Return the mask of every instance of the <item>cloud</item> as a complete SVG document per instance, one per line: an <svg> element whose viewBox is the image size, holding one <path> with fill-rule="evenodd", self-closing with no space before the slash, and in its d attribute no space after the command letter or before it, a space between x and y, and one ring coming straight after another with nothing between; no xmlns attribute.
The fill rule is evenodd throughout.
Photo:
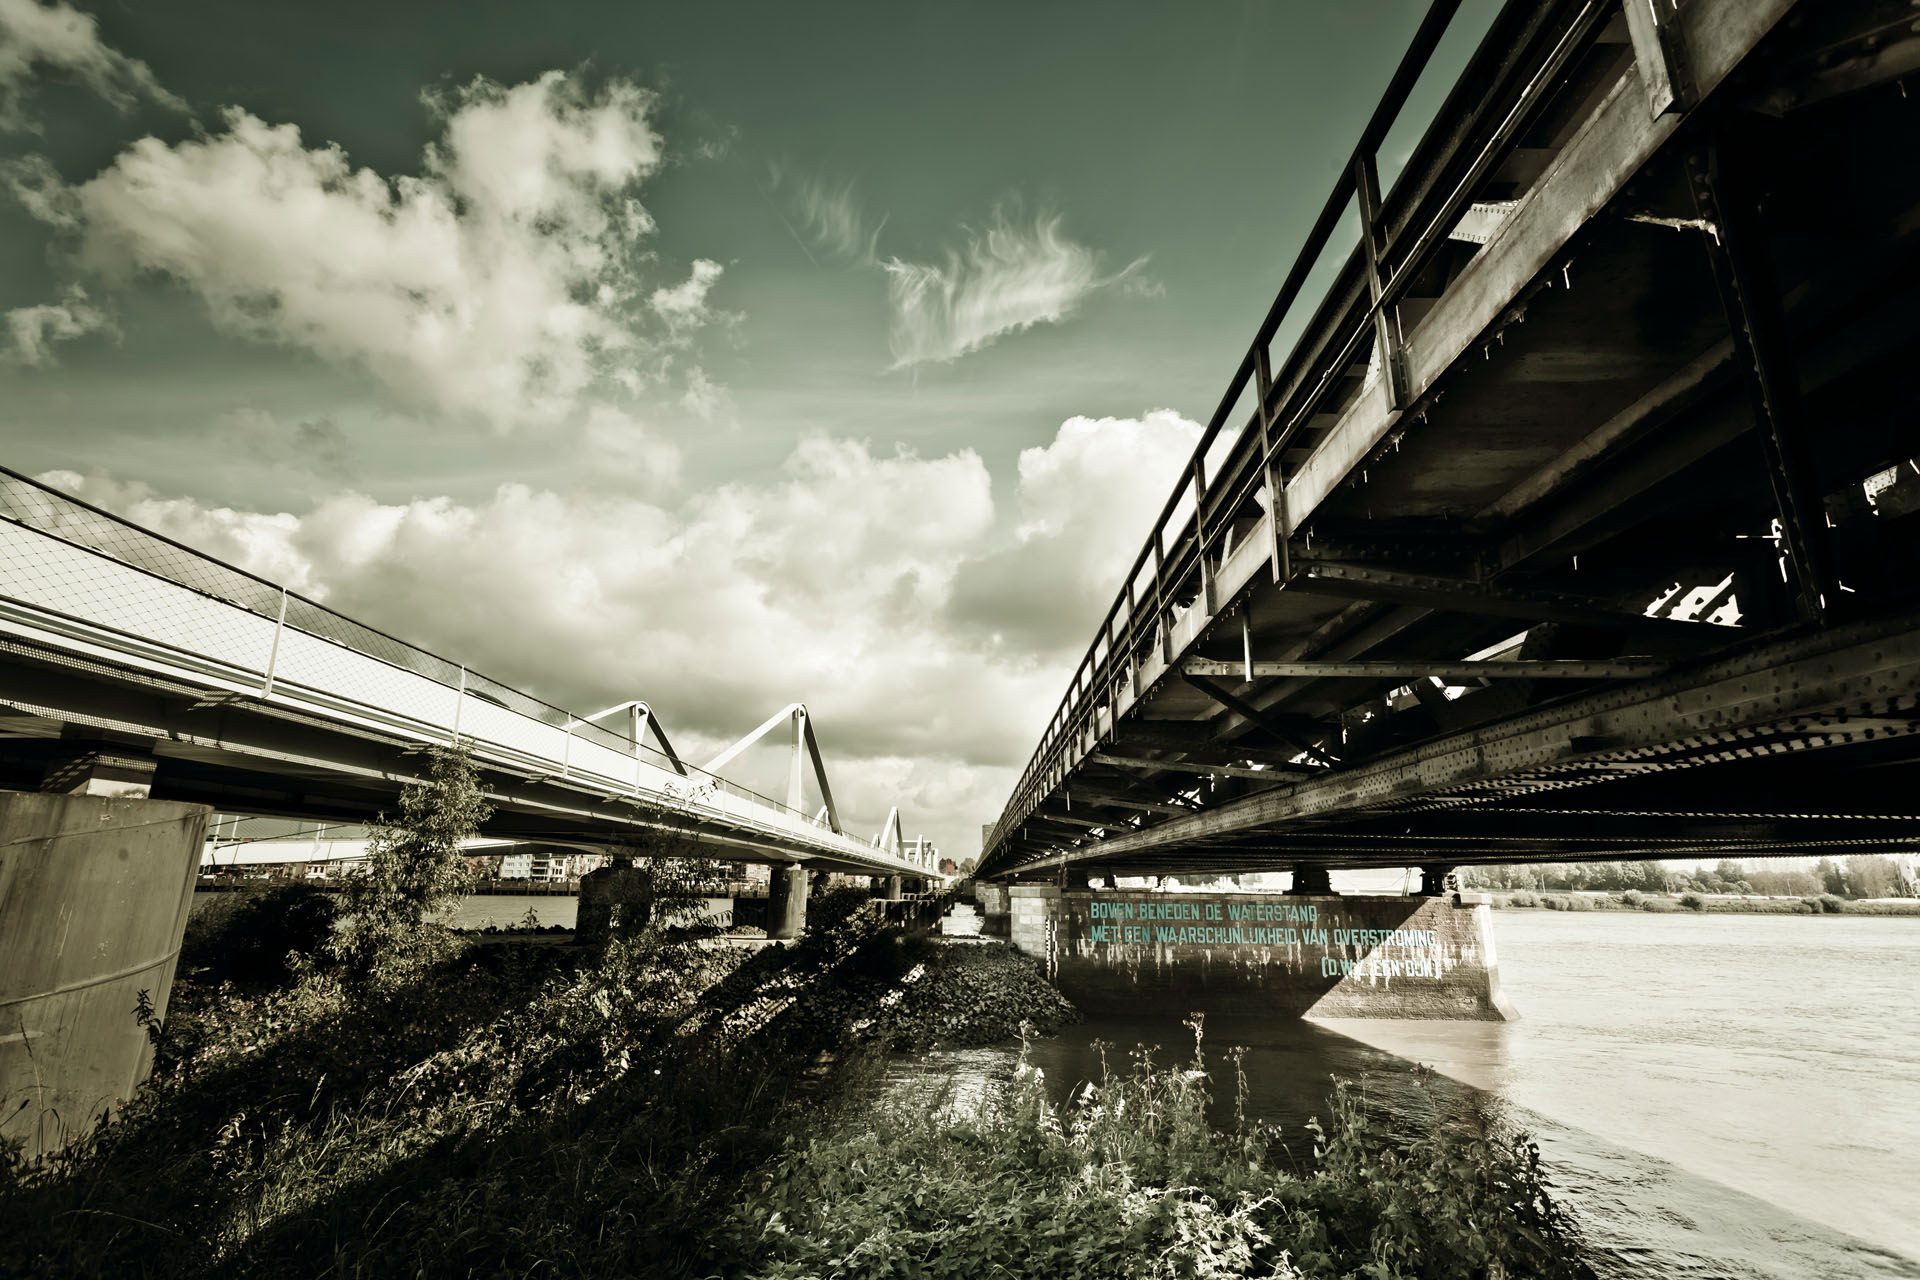
<svg viewBox="0 0 1920 1280"><path fill-rule="evenodd" d="M649 303L653 310L664 319L675 332L700 326L708 320L710 315L707 305L707 295L723 272L722 264L706 259L696 259L686 280L675 286L656 289L650 296Z"/></svg>
<svg viewBox="0 0 1920 1280"><path fill-rule="evenodd" d="M686 376L686 389L681 398L681 405L704 421L712 421L730 406L731 398L727 389L711 379L702 368L696 366L689 369Z"/></svg>
<svg viewBox="0 0 1920 1280"><path fill-rule="evenodd" d="M26 113L24 102L40 71L69 75L124 112L143 99L176 111L186 111L185 103L161 87L145 63L125 56L101 42L95 19L63 3L43 4L36 0L0 0L0 129L37 131L37 126Z"/></svg>
<svg viewBox="0 0 1920 1280"><path fill-rule="evenodd" d="M54 344L98 332L115 332L112 317L105 311L91 304L84 290L76 286L68 289L60 302L12 309L4 314L5 347L0 347L0 358L30 366L43 366L55 363Z"/></svg>
<svg viewBox="0 0 1920 1280"><path fill-rule="evenodd" d="M1091 292L1135 274L1147 260L1139 259L1116 276L1102 278L1096 252L1061 235L1059 216L1038 215L1031 223L1016 222L999 209L983 232L969 233L963 246L949 250L941 264L922 264L889 257L881 264L889 276L890 343L895 369L927 362L947 362L984 347L1002 335L1065 319Z"/></svg>
<svg viewBox="0 0 1920 1280"><path fill-rule="evenodd" d="M877 264L876 240L887 219L884 215L869 223L853 180L835 186L776 164L772 169L772 186L783 194L785 207L793 220L787 225L810 258L817 252L846 261L868 265Z"/></svg>
<svg viewBox="0 0 1920 1280"><path fill-rule="evenodd" d="M222 416L213 426L217 447L236 448L256 460L329 480L350 478L358 469L358 457L350 439L336 423L326 418L315 418L288 424L263 409L245 407Z"/></svg>
<svg viewBox="0 0 1920 1280"><path fill-rule="evenodd" d="M655 227L637 192L662 161L648 93L618 80L592 91L576 77L554 71L511 88L481 79L429 99L443 133L426 151L419 174L390 177L353 165L338 145L309 146L293 124L272 125L236 107L224 111L220 131L173 145L149 137L130 146L96 177L69 188L35 165L9 172L9 183L31 211L68 232L80 268L117 283L146 272L166 276L199 295L219 328L365 370L409 405L506 429L555 425L616 388L631 391L663 376L673 358L674 330L700 318L719 265L702 259L684 284L651 293L659 313L648 328L639 244Z"/></svg>
<svg viewBox="0 0 1920 1280"><path fill-rule="evenodd" d="M1198 427L1164 410L1136 419L1070 419L1050 445L1023 453L1009 510L997 511L986 466L971 449L929 458L822 435L803 439L770 480L724 485L669 508L634 492L566 496L512 483L473 503L437 496L390 504L353 492L331 495L298 515L207 507L100 476L57 472L50 480L172 537L319 598L345 613L564 705L583 709L646 697L690 755L732 741L786 702L804 699L814 713L842 810L875 827L898 802L910 822L964 853L997 810L1170 481ZM602 461L625 447L640 472L654 466L640 425L602 414L595 446Z"/></svg>
<svg viewBox="0 0 1920 1280"><path fill-rule="evenodd" d="M607 405L596 405L588 411L583 429L583 441L596 471L627 481L638 481L650 488L668 485L678 480L682 461L680 449L660 438L627 413Z"/></svg>
<svg viewBox="0 0 1920 1280"><path fill-rule="evenodd" d="M1017 519L1008 542L969 560L956 577L947 612L954 626L1008 651L1079 657L1124 583L1123 577L1140 550L1200 437L1202 426L1170 410L1155 410L1136 419L1075 417L1065 421L1050 444L1024 450L1018 460Z"/></svg>

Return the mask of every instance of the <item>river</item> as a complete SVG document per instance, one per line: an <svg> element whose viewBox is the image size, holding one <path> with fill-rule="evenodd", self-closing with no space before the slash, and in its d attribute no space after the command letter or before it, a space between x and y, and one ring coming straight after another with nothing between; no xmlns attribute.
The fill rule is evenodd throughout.
<svg viewBox="0 0 1920 1280"><path fill-rule="evenodd" d="M1501 977L1522 1018L1506 1024L1346 1020L1318 1023L1208 1019L1209 1061L1230 1044L1246 1045L1252 1113L1298 1135L1310 1114L1324 1114L1332 1076L1364 1079L1369 1098L1390 1109L1432 1105L1411 1068L1424 1062L1463 1089L1494 1095L1539 1142L1556 1188L1585 1231L1603 1275L1671 1280L1854 1280L1920 1276L1920 919L1505 911L1494 916ZM1172 1018L1091 1021L1034 1046L1034 1059L1061 1095L1098 1070L1090 1043L1165 1045L1164 1061L1185 1052L1191 1036ZM1012 1069L1008 1050L946 1051L910 1074L974 1098L990 1097Z"/></svg>

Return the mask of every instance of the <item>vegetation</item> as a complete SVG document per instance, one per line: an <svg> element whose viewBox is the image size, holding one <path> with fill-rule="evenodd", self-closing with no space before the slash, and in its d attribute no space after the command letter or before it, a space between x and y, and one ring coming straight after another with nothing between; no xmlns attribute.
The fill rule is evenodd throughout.
<svg viewBox="0 0 1920 1280"><path fill-rule="evenodd" d="M477 774L465 752L434 747L428 759L428 780L402 789L398 821L379 820L372 828L364 869L346 881L342 906L344 918L328 946L347 974L362 979L379 975L390 981L447 954L451 932L436 921L468 886L471 876L461 851L462 842L472 837L491 812L481 793Z"/></svg>
<svg viewBox="0 0 1920 1280"><path fill-rule="evenodd" d="M1684 874L1655 861L1527 864L1463 868L1463 885L1470 889L1606 892L1661 895L1684 892L1814 898L1822 894L1853 899L1920 897L1920 863L1881 855L1854 855L1838 861L1822 857L1812 868L1761 861L1750 866L1735 860L1722 860L1712 868Z"/></svg>
<svg viewBox="0 0 1920 1280"><path fill-rule="evenodd" d="M1568 1277L1588 1275L1572 1230L1543 1190L1537 1150L1481 1112L1454 1116L1408 1136L1392 1135L1347 1086L1337 1089L1328 1125L1312 1125L1314 1164L1304 1175L1287 1170L1277 1131L1244 1120L1245 1082L1234 1056L1239 1121L1227 1134L1210 1128L1201 1020L1194 1019L1195 1053L1189 1068L1160 1068L1140 1049L1129 1073L1106 1072L1063 1107L1050 1104L1039 1073L1023 1061L1008 1097L958 1120L922 1105L881 1104L789 1142L730 1216L723 1233L732 1257L753 1260L742 1274L778 1280L831 1276L1304 1277Z"/></svg>
<svg viewBox="0 0 1920 1280"><path fill-rule="evenodd" d="M301 958L317 955L333 933L338 915L332 895L312 886L295 883L217 895L208 904L197 906L188 920L181 950L180 969L183 974L244 985L276 985L288 979Z"/></svg>

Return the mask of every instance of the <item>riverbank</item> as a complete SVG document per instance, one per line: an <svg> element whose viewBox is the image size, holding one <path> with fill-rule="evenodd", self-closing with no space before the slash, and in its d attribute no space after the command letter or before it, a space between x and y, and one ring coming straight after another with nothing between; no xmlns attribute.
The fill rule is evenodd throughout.
<svg viewBox="0 0 1920 1280"><path fill-rule="evenodd" d="M1002 1033L1007 1009L1070 1017L1031 964L998 943L910 943L865 932L858 912L792 946L711 950L689 937L646 936L592 954L577 946L449 943L432 964L372 982L352 982L302 953L271 974L267 947L224 945L212 966L201 938L156 1039L154 1082L110 1123L40 1169L10 1165L0 1183L0 1272L35 1275L530 1274L797 1277L827 1273L975 1275L988 1258L1014 1276L1202 1274L1345 1275L1372 1258L1388 1261L1384 1276L1477 1276L1498 1258L1512 1275L1580 1275L1571 1240L1539 1186L1523 1140L1493 1124L1388 1133L1357 1108L1329 1117L1316 1170L1295 1172L1256 1125L1214 1132L1204 1122L1204 1077L1187 1066L1123 1070L1067 1105L1032 1090L1017 1106L970 1118L899 1107L879 1087L886 1050L896 1044L975 1041ZM1434 1163L1456 1172L1460 1196L1422 1191Z"/></svg>
<svg viewBox="0 0 1920 1280"><path fill-rule="evenodd" d="M1494 890L1484 891L1495 910L1634 911L1652 914L1687 912L1701 914L1893 916L1920 917L1920 899L1849 899L1827 894L1811 897L1765 897L1688 893L1667 894L1640 892Z"/></svg>

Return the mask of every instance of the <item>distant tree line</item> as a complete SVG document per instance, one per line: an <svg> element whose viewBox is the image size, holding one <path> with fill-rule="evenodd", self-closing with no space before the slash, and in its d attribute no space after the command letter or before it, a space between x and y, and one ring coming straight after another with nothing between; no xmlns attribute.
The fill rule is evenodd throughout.
<svg viewBox="0 0 1920 1280"><path fill-rule="evenodd" d="M1841 860L1823 858L1813 867L1758 862L1751 865L1731 859L1688 873L1655 861L1519 864L1468 867L1461 871L1466 888L1625 892L1749 894L1779 897L1808 897L1827 894L1854 899L1920 896L1920 868L1885 855L1854 855Z"/></svg>

